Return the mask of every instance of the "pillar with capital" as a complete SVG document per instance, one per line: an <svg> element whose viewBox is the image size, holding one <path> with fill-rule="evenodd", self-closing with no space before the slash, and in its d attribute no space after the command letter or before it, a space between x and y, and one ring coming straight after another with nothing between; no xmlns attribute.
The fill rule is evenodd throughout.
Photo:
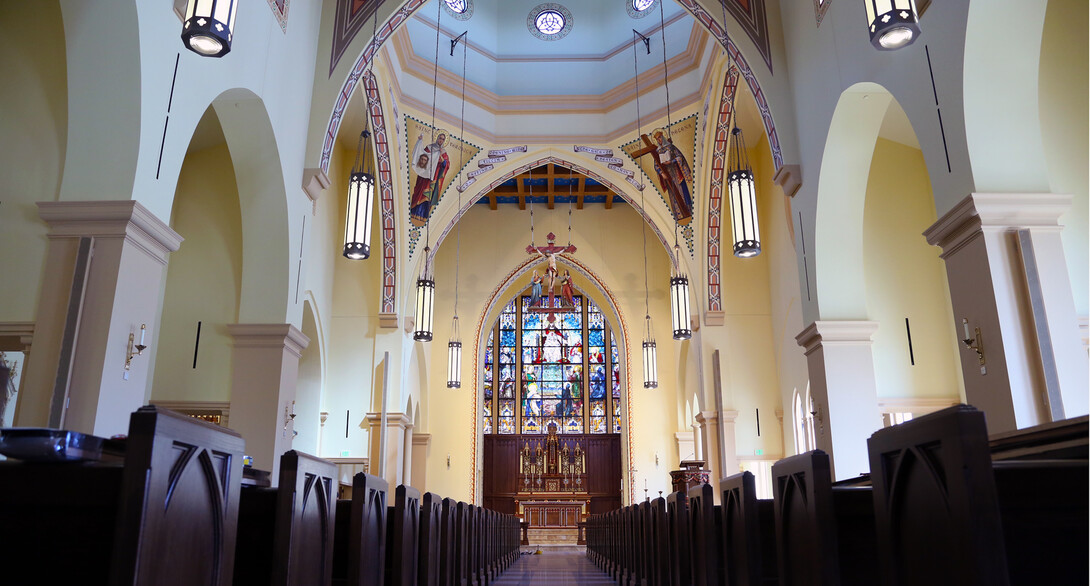
<svg viewBox="0 0 1090 586"><path fill-rule="evenodd" d="M872 355L873 335L879 324L869 321L815 321L797 336L796 340L805 350L815 406L815 436L817 447L829 453L836 479L850 478L869 471L867 440L872 433L883 426L878 406L875 374Z"/></svg>
<svg viewBox="0 0 1090 586"><path fill-rule="evenodd" d="M387 413L384 428L382 413L366 413L369 432L369 473L384 478L392 487L402 483L408 485L411 479L411 470L406 470L406 464L411 465L412 420L406 414L395 412ZM385 444L385 455L381 452ZM385 442L380 440L385 434Z"/></svg>

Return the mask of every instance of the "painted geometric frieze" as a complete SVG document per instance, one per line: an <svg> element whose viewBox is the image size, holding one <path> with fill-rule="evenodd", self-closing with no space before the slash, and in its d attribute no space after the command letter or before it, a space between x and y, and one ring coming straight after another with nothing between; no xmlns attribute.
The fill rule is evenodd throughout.
<svg viewBox="0 0 1090 586"><path fill-rule="evenodd" d="M732 15L754 44L766 63L771 73L773 69L771 57L770 42L767 20L767 12L764 0L717 0L716 4L725 5L728 12ZM689 1L695 4L695 0L689 0L680 2L688 8ZM715 19L722 20L722 15L716 15Z"/></svg>
<svg viewBox="0 0 1090 586"><path fill-rule="evenodd" d="M770 107L760 84L744 56L733 41L729 39L720 22L721 17L714 17L706 11L694 0L677 0L682 6L691 12L694 16L728 52L728 56L733 65L737 66L750 91L753 96L762 119L775 167L777 171L784 163L782 153ZM726 6L732 7L734 2L743 0L731 0ZM760 8L763 12L763 3Z"/></svg>
<svg viewBox="0 0 1090 586"><path fill-rule="evenodd" d="M677 224L684 226L692 222L694 201L697 188L691 162L695 160L696 150L696 131L698 124L698 115L694 114L670 125L669 129L664 127L653 129L634 140L619 147L650 180L672 213Z"/></svg>
<svg viewBox="0 0 1090 586"><path fill-rule="evenodd" d="M369 71L364 78L364 91L367 98L367 106L370 116L378 173L382 244L382 295L379 313L395 314L396 286L396 225L394 215L395 208L392 181L392 169L390 155L390 149L378 86L373 72Z"/></svg>
<svg viewBox="0 0 1090 586"><path fill-rule="evenodd" d="M289 4L290 0L267 0L279 24L282 31L286 31Z"/></svg>
<svg viewBox="0 0 1090 586"><path fill-rule="evenodd" d="M707 261L708 311L722 311L721 284L721 255L722 209L727 158L727 149L729 142L733 103L739 77L737 68L731 67L723 85L720 100L720 107L716 122L709 188L709 209L707 227Z"/></svg>
<svg viewBox="0 0 1090 586"><path fill-rule="evenodd" d="M813 0L817 25L819 28L823 19L832 1L833 0Z"/></svg>

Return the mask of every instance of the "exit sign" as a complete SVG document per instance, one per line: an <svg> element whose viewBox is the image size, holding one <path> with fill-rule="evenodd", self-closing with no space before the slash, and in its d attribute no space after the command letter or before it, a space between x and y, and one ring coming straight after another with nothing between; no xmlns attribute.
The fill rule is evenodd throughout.
<svg viewBox="0 0 1090 586"><path fill-rule="evenodd" d="M340 454L342 458L343 457L349 457L350 455L350 451L348 450L342 450Z"/></svg>
<svg viewBox="0 0 1090 586"><path fill-rule="evenodd" d="M763 450L761 449L756 449L754 453L755 453L756 456L760 456L763 455Z"/></svg>

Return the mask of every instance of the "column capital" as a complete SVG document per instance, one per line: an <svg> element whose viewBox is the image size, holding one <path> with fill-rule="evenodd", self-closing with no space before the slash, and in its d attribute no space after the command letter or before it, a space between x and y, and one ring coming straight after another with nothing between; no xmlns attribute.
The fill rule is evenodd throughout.
<svg viewBox="0 0 1090 586"><path fill-rule="evenodd" d="M697 422L703 424L714 423L718 421L719 415L714 411L703 411L698 413L695 417Z"/></svg>
<svg viewBox="0 0 1090 586"><path fill-rule="evenodd" d="M870 346L873 342L873 334L878 330L878 322L870 321L846 320L836 321L815 321L795 337L799 346L803 347L807 356L820 347L829 346L864 345Z"/></svg>
<svg viewBox="0 0 1090 586"><path fill-rule="evenodd" d="M942 247L944 256L958 250L975 234L984 230L998 230L1020 228L1031 228L1051 230L1058 230L1062 228L1059 222L1059 217L1070 208L1072 199L1070 195L1046 193L972 193L957 204L923 233L929 244Z"/></svg>
<svg viewBox="0 0 1090 586"><path fill-rule="evenodd" d="M725 410L720 413L720 416L723 422L728 423L733 423L737 419L738 415L738 410Z"/></svg>
<svg viewBox="0 0 1090 586"><path fill-rule="evenodd" d="M310 342L309 338L294 326L290 324L227 324L227 331L234 341L234 347L260 348L281 347L298 358Z"/></svg>
<svg viewBox="0 0 1090 586"><path fill-rule="evenodd" d="M412 445L421 445L426 446L430 445L431 434L419 433L413 433L412 440Z"/></svg>
<svg viewBox="0 0 1090 586"><path fill-rule="evenodd" d="M0 325L0 338L8 337L14 341L17 337L19 345L23 348L16 348L0 341L0 350L13 350L28 351L33 342L35 327L35 322L2 322Z"/></svg>
<svg viewBox="0 0 1090 586"><path fill-rule="evenodd" d="M124 238L133 243L154 258L165 264L168 254L177 250L183 240L181 236L136 200L114 201L71 201L37 202L40 218L52 228L48 238L77 238L81 237Z"/></svg>
<svg viewBox="0 0 1090 586"><path fill-rule="evenodd" d="M413 427L412 421L405 413L391 412L387 414L387 427L396 426L403 430L408 429ZM381 413L374 412L365 414L365 420L373 426L377 426L381 424Z"/></svg>

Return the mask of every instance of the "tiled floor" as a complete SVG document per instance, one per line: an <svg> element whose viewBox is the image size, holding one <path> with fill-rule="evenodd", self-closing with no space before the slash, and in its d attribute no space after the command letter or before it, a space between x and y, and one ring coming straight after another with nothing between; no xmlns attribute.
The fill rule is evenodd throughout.
<svg viewBox="0 0 1090 586"><path fill-rule="evenodd" d="M509 586L540 585L557 586L580 585L611 585L616 584L608 575L598 569L586 556L586 547L545 546L533 548L524 546L523 552L539 549L543 552L538 555L523 555L494 582L494 586Z"/></svg>

